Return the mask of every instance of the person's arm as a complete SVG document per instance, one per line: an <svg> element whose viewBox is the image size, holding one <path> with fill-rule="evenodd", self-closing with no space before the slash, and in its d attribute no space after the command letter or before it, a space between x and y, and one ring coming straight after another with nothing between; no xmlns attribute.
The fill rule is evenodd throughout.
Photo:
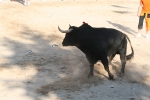
<svg viewBox="0 0 150 100"><path fill-rule="evenodd" d="M138 8L137 16L141 16L140 15L142 8L143 5L140 1L140 4Z"/></svg>

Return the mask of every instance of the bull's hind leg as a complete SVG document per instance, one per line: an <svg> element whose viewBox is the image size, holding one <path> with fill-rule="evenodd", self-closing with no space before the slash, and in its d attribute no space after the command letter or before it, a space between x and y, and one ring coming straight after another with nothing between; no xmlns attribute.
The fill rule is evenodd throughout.
<svg viewBox="0 0 150 100"><path fill-rule="evenodd" d="M125 40L122 45L122 49L119 50L120 54L121 65L122 65L120 76L123 76L125 72L126 58L126 53L127 45L127 41Z"/></svg>
<svg viewBox="0 0 150 100"><path fill-rule="evenodd" d="M112 59L115 57L116 53L114 55L113 53L110 57L109 55L109 64L111 64Z"/></svg>
<svg viewBox="0 0 150 100"><path fill-rule="evenodd" d="M126 59L125 57L127 57L123 54L120 54L120 57L122 66L120 74L120 76L123 76L125 72ZM124 51L125 52L123 49L122 53Z"/></svg>
<svg viewBox="0 0 150 100"><path fill-rule="evenodd" d="M108 73L110 81L111 80L115 79L114 78L114 75L110 72L108 62L107 56L105 57L104 55L103 58L101 60L102 64L103 64L105 69Z"/></svg>

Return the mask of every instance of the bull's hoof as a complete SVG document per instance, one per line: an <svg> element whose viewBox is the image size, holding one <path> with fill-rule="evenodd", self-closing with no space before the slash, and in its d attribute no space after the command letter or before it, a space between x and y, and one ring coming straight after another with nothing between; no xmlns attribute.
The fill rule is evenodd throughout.
<svg viewBox="0 0 150 100"><path fill-rule="evenodd" d="M110 75L109 78L109 80L114 80L114 75Z"/></svg>
<svg viewBox="0 0 150 100"><path fill-rule="evenodd" d="M93 75L89 74L88 77L89 78L93 77Z"/></svg>
<svg viewBox="0 0 150 100"><path fill-rule="evenodd" d="M119 76L122 77L124 76L124 73L121 72Z"/></svg>

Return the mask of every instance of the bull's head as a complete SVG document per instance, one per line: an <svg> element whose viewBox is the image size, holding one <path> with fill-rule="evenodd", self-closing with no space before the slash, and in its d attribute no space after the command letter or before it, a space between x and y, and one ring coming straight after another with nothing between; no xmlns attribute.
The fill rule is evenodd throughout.
<svg viewBox="0 0 150 100"><path fill-rule="evenodd" d="M65 46L76 46L77 42L77 38L78 39L77 37L77 32L78 34L77 30L76 32L77 28L78 27L70 26L68 30L63 30L59 28L59 27L58 25L58 30L62 33L66 33L65 38L63 40L62 45Z"/></svg>

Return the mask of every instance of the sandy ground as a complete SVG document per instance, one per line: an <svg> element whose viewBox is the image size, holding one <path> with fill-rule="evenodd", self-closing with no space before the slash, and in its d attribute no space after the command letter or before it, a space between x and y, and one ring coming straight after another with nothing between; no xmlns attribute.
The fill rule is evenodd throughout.
<svg viewBox="0 0 150 100"><path fill-rule="evenodd" d="M46 0L43 2L39 0L31 0L31 6L24 6L21 0L17 2L11 2L8 0L3 0L0 4L0 93L0 100L150 100L150 63L149 65L150 57L150 41L144 37L145 31L143 28L143 37L139 38L133 38L137 32L137 27L138 19L137 14L138 0L68 0ZM108 76L101 63L95 65L95 69L101 73L94 73L94 77L89 79L87 77L89 70L89 65L83 53L74 47L63 47L61 44L65 34L60 33L57 28L59 26L63 29L68 29L69 25L80 26L84 21L94 27L105 27L118 29L126 34L130 37L135 53L134 58L130 61L127 62L124 77L119 77L120 67L119 55L115 57L111 66L110 67L111 71L115 76L115 80L113 81L108 80ZM127 53L131 52L130 47Z"/></svg>

